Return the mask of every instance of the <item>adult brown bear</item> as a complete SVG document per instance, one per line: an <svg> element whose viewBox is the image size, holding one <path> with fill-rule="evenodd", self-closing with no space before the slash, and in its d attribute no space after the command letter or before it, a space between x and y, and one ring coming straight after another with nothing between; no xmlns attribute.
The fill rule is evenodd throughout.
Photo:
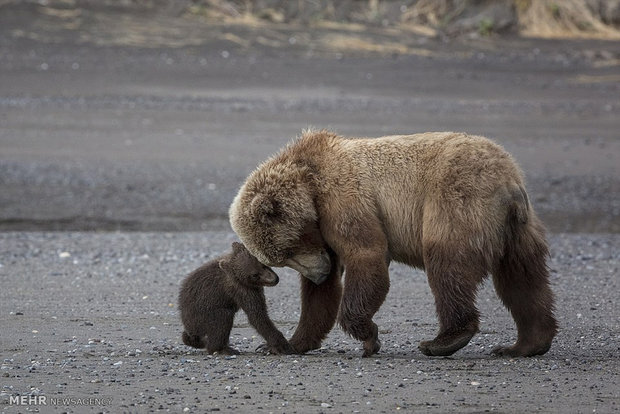
<svg viewBox="0 0 620 414"><path fill-rule="evenodd" d="M546 262L548 250L543 227L529 204L520 170L508 153L486 138L459 133L443 132L365 139L346 139L324 130L304 132L300 138L261 165L247 179L230 207L230 224L251 253L267 266L289 266L302 273L302 309L300 322L290 342L298 352L317 349L337 319L346 333L363 342L365 357L379 351L378 329L372 318L383 302L389 289L388 264L392 260L425 269L434 296L440 326L436 339L421 342L419 348L425 355L449 355L466 345L478 330L479 316L475 303L477 287L490 272L498 295L512 314L519 331L516 344L494 348L494 354L512 356L532 356L546 353L557 331L557 324L553 314L554 300L549 284ZM340 262L346 270L343 293L340 280Z"/></svg>

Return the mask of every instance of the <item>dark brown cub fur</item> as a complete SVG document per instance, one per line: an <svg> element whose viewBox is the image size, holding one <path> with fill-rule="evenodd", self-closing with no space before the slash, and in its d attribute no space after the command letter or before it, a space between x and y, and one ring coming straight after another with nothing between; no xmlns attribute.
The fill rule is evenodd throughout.
<svg viewBox="0 0 620 414"><path fill-rule="evenodd" d="M294 349L274 325L268 315L263 286L275 286L278 282L278 276L268 267L263 265L240 243L235 242L231 253L208 262L193 272L183 281L179 296L179 307L185 330L182 335L183 343L196 348L206 348L208 353L238 354L239 352L229 346L229 336L236 312L241 308L246 314L250 323L267 342L260 350L276 354L294 354Z"/></svg>

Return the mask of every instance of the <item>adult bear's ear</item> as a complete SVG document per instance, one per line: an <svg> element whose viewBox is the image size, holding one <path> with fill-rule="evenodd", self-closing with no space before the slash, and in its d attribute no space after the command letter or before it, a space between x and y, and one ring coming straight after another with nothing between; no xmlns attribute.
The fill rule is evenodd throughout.
<svg viewBox="0 0 620 414"><path fill-rule="evenodd" d="M253 200L250 206L250 210L252 214L257 220L263 224L267 224L271 223L276 215L276 206L275 202L271 199L259 193Z"/></svg>

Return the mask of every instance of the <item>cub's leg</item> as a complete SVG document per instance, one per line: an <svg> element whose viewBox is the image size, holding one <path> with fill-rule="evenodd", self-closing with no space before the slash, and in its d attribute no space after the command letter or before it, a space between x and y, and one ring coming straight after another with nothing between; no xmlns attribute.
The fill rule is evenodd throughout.
<svg viewBox="0 0 620 414"><path fill-rule="evenodd" d="M485 274L484 268L476 258L475 254L468 255L455 249L450 249L442 245L433 244L424 246L424 263L430 287L435 298L436 310L439 321L439 332L433 340L420 342L419 348L422 353L429 356L445 356L450 355L465 346L478 331L479 323L479 313L475 305L477 289Z"/></svg>
<svg viewBox="0 0 620 414"><path fill-rule="evenodd" d="M184 332L182 334L182 339L185 345L200 349L205 348L206 346L205 336L208 330L208 321L201 311L200 306L185 307L182 312L182 318L185 328Z"/></svg>
<svg viewBox="0 0 620 414"><path fill-rule="evenodd" d="M341 280L342 268L338 256L330 251L330 257L332 264L330 274L324 282L318 285L300 275L301 291L301 315L299 323L289 342L298 353L304 353L311 350L320 348L322 341L334 326L337 317L342 295L342 287Z"/></svg>
<svg viewBox="0 0 620 414"><path fill-rule="evenodd" d="M240 294L236 301L246 314L249 322L266 341L266 344L260 345L256 350L264 353L268 352L274 354L293 354L295 351L283 335L273 323L269 317L264 293L263 289L250 289Z"/></svg>
<svg viewBox="0 0 620 414"><path fill-rule="evenodd" d="M229 336L233 325L234 317L236 310L223 308L225 309L214 309L207 317L207 326L206 330L207 334L206 343L206 349L209 354L216 352L227 355L239 354L239 352L229 346Z"/></svg>

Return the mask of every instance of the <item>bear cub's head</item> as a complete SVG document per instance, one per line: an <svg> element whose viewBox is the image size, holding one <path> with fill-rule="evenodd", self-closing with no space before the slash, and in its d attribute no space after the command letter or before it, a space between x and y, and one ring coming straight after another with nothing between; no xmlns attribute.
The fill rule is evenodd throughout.
<svg viewBox="0 0 620 414"><path fill-rule="evenodd" d="M246 248L243 244L237 242L233 242L232 247L232 253L219 260L219 266L226 275L239 283L240 285L255 288L266 286L274 286L278 284L279 279L276 273L268 267L259 262Z"/></svg>

